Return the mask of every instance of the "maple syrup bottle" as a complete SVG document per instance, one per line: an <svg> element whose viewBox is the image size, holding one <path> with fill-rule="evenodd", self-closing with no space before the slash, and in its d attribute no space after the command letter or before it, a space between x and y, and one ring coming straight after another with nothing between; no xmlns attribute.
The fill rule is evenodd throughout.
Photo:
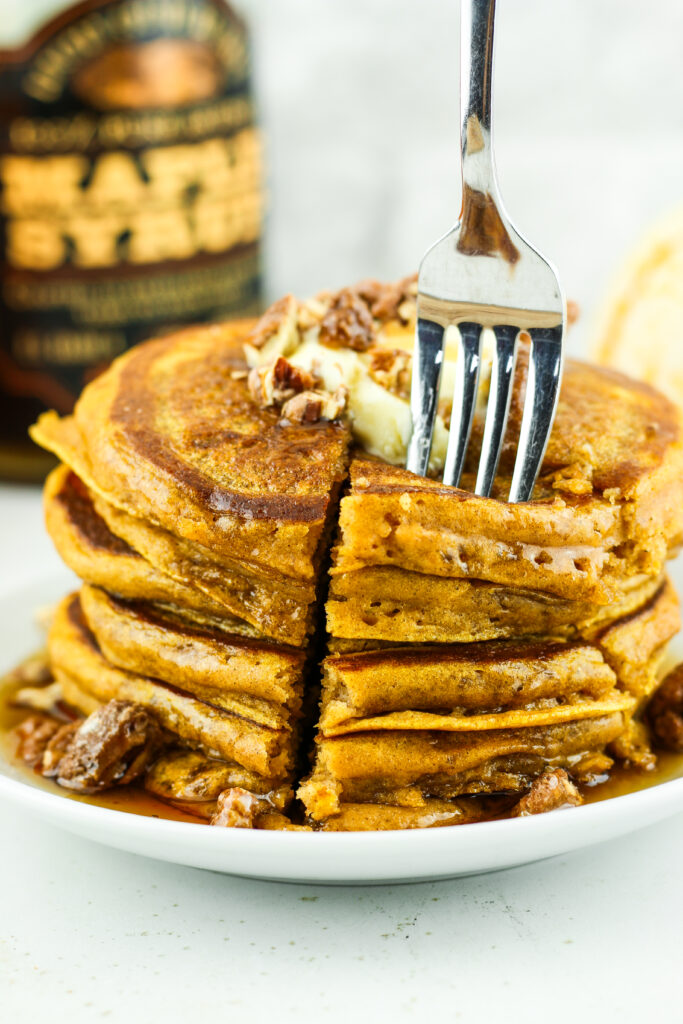
<svg viewBox="0 0 683 1024"><path fill-rule="evenodd" d="M68 414L82 387L130 345L182 325L257 313L261 300L260 251L263 200L260 145L252 103L247 29L242 19L222 0L83 0L77 3L54 0L0 0L0 251L0 477L40 480L51 460L28 440L27 428L46 407Z"/></svg>

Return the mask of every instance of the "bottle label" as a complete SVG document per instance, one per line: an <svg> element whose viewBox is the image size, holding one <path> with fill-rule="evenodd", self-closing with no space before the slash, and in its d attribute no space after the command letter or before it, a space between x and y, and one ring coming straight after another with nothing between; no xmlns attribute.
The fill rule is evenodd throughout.
<svg viewBox="0 0 683 1024"><path fill-rule="evenodd" d="M47 406L68 413L82 386L128 346L177 326L256 312L260 296L259 246L262 212L260 148L251 99L247 37L244 24L223 0L84 0L50 22L22 49L0 52L0 440L22 440L29 423Z"/></svg>

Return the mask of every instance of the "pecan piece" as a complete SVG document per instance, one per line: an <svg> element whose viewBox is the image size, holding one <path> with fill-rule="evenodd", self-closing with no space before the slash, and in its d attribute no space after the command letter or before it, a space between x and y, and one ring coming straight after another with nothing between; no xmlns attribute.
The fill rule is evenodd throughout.
<svg viewBox="0 0 683 1024"><path fill-rule="evenodd" d="M218 797L217 810L211 820L211 825L232 828L254 828L256 816L266 808L267 801L240 787L233 787L222 792Z"/></svg>
<svg viewBox="0 0 683 1024"><path fill-rule="evenodd" d="M79 720L74 722L62 725L57 730L50 739L45 749L40 766L41 773L46 777L53 778L57 776L62 758L65 756L73 738L84 721Z"/></svg>
<svg viewBox="0 0 683 1024"><path fill-rule="evenodd" d="M49 659L47 653L40 653L30 657L13 669L9 676L13 680L33 687L47 684L54 679Z"/></svg>
<svg viewBox="0 0 683 1024"><path fill-rule="evenodd" d="M321 323L319 338L321 344L336 348L349 348L356 351L365 351L374 343L374 324L369 308L357 292L352 289L344 289L334 297Z"/></svg>
<svg viewBox="0 0 683 1024"><path fill-rule="evenodd" d="M511 816L525 816L543 813L572 806L579 806L583 801L582 796L563 768L545 771L535 779L529 791L515 806L511 812Z"/></svg>
<svg viewBox="0 0 683 1024"><path fill-rule="evenodd" d="M283 357L279 356L271 363L252 369L248 378L248 387L253 398L264 408L283 404L296 395L314 387L316 382L311 374L306 371L295 366Z"/></svg>
<svg viewBox="0 0 683 1024"><path fill-rule="evenodd" d="M247 344L257 349L261 349L274 339L278 339L278 347L282 351L295 347L298 340L297 322L298 312L298 304L293 295L288 294L270 306L258 321L247 337Z"/></svg>
<svg viewBox="0 0 683 1024"><path fill-rule="evenodd" d="M371 358L369 369L370 377L381 386L390 392L402 398L408 398L410 390L411 366L412 361L410 353L400 349L375 348L370 352Z"/></svg>
<svg viewBox="0 0 683 1024"><path fill-rule="evenodd" d="M683 662L672 670L665 678L650 700L647 713L654 739L658 746L677 752L683 752Z"/></svg>
<svg viewBox="0 0 683 1024"><path fill-rule="evenodd" d="M42 715L31 715L22 721L15 731L19 740L17 755L28 764L35 768L41 765L46 748L54 736L61 728L60 722Z"/></svg>
<svg viewBox="0 0 683 1024"><path fill-rule="evenodd" d="M127 701L112 700L95 711L84 721L65 726L56 733L48 745L43 758L43 774L54 777L61 786L83 793L92 793L116 785L125 785L137 778L146 768L161 744L161 731L155 719L140 705Z"/></svg>
<svg viewBox="0 0 683 1024"><path fill-rule="evenodd" d="M26 707L39 712L54 713L63 697L61 683L57 681L46 685L23 687L14 693L12 700L13 704L20 707Z"/></svg>
<svg viewBox="0 0 683 1024"><path fill-rule="evenodd" d="M335 420L340 416L346 406L347 392L345 388L340 388L333 394L322 391L308 390L291 398L282 406L281 419L293 423L312 423L321 420Z"/></svg>
<svg viewBox="0 0 683 1024"><path fill-rule="evenodd" d="M391 284L381 283L371 279L362 281L353 288L367 305L373 317L381 323L385 323L391 320L400 320L407 322L415 317L415 301L417 293L417 273Z"/></svg>

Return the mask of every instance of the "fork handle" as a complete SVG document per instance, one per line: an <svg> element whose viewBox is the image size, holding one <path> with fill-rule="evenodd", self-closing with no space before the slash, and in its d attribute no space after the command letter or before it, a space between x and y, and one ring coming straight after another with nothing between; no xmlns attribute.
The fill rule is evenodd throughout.
<svg viewBox="0 0 683 1024"><path fill-rule="evenodd" d="M460 97L463 195L468 188L493 196L497 193L492 144L492 84L494 25L496 0L461 0L461 78Z"/></svg>

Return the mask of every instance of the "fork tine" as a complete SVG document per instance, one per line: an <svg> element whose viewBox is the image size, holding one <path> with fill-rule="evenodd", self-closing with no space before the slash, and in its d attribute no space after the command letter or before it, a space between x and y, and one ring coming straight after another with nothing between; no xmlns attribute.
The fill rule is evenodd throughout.
<svg viewBox="0 0 683 1024"><path fill-rule="evenodd" d="M443 481L446 485L458 486L463 468L471 430L476 401L480 361L480 352L482 325L475 323L464 322L459 324L461 346L457 362L449 438Z"/></svg>
<svg viewBox="0 0 683 1024"><path fill-rule="evenodd" d="M563 325L553 328L537 328L529 331L532 341L526 394L517 454L509 497L510 503L530 500L551 431L557 405L561 372Z"/></svg>
<svg viewBox="0 0 683 1024"><path fill-rule="evenodd" d="M489 396L482 443L481 455L475 487L475 494L486 497L490 495L498 464L511 400L515 359L515 346L519 328L511 326L498 326L493 328L496 339L496 346L493 359Z"/></svg>
<svg viewBox="0 0 683 1024"><path fill-rule="evenodd" d="M407 452L406 469L423 477L427 474L437 407L440 377L443 359L444 328L435 322L419 318L417 322L411 389L411 403L412 431Z"/></svg>

